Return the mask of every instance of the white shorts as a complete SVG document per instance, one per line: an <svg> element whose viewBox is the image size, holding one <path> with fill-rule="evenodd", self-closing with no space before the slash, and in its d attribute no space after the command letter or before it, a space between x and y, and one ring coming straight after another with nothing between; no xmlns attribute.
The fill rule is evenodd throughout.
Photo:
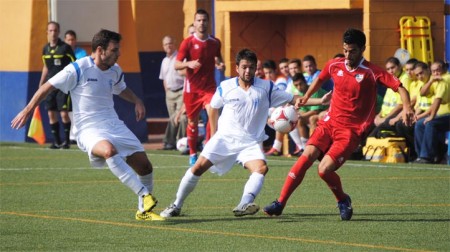
<svg viewBox="0 0 450 252"><path fill-rule="evenodd" d="M93 128L84 129L78 132L77 137L77 142L80 149L88 154L90 162L93 167L103 167L105 164L105 159L92 154L92 150L99 141L106 140L110 142L116 149L119 155L120 156L125 159L134 153L145 151L142 145L135 135L130 131L122 121L117 120L115 121L106 123L101 125L97 125Z"/></svg>
<svg viewBox="0 0 450 252"><path fill-rule="evenodd" d="M207 143L204 148L200 155L203 156L209 160L214 164L209 170L213 173L217 173L218 175L222 175L228 172L233 166L236 162L240 163L245 166L246 162L254 160L262 160L266 161L265 156L262 150L262 144L255 141L249 142L243 142L240 140L222 136L215 134Z"/></svg>

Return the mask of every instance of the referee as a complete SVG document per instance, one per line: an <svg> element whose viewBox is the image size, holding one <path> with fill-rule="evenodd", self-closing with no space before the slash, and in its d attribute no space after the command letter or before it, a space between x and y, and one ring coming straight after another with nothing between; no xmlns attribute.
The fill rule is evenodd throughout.
<svg viewBox="0 0 450 252"><path fill-rule="evenodd" d="M48 111L49 122L54 141L49 148L52 149L66 149L70 148L70 133L71 123L68 112L71 111L71 107L70 96L58 90L55 90L46 97L45 106ZM39 87L69 64L76 60L71 46L62 41L59 37L60 31L60 26L58 22L50 21L47 26L47 35L48 43L43 47L42 59L44 64L40 81ZM59 113L63 124L64 134L64 141L61 141L60 132L60 126L58 118L58 111Z"/></svg>

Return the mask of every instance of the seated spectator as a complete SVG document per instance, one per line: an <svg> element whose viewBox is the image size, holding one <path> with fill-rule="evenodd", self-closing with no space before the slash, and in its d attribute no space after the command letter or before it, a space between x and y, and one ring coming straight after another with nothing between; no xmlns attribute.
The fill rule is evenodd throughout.
<svg viewBox="0 0 450 252"><path fill-rule="evenodd" d="M432 103L429 109L422 114L426 115L419 119L415 125L414 132L415 148L418 158L415 162L418 163L438 163L442 157L444 152L443 146L445 145L445 133L450 130L450 82L446 81L442 76L445 71L442 64L438 62L434 62L431 67L432 77L426 80L423 80L424 84L421 89L421 95L432 96ZM417 78L420 79L426 70L422 68L418 67L415 71Z"/></svg>
<svg viewBox="0 0 450 252"><path fill-rule="evenodd" d="M277 68L275 62L272 60L266 60L263 64L263 70L265 77L266 80L269 80L273 82L278 88L282 90L286 90L287 84L287 80L285 76L280 74L277 72Z"/></svg>
<svg viewBox="0 0 450 252"><path fill-rule="evenodd" d="M400 115L403 107L400 96L399 94L391 89L387 89L383 99L383 103L380 112L375 116L374 123L375 128L369 133L368 137L374 137L381 138L387 136L392 136L396 135L395 128L395 123L401 119ZM408 75L404 72L403 73L400 62L396 57L391 57L386 60L386 68L387 72L395 76L401 80L403 77Z"/></svg>

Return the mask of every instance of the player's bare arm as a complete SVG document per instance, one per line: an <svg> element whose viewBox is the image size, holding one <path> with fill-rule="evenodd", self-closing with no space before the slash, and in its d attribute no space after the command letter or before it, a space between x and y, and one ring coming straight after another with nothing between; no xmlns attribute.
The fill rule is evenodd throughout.
<svg viewBox="0 0 450 252"><path fill-rule="evenodd" d="M125 100L135 104L135 105L136 120L139 121L146 117L145 116L146 112L145 111L145 107L141 99L137 97L135 93L130 89L128 87L120 93L119 96Z"/></svg>
<svg viewBox="0 0 450 252"><path fill-rule="evenodd" d="M402 86L401 85L398 89L401 99L403 103L403 111L402 115L403 121L407 126L411 126L417 119L413 110L411 106L409 94L407 90Z"/></svg>
<svg viewBox="0 0 450 252"><path fill-rule="evenodd" d="M14 129L18 129L24 126L38 104L43 101L48 94L55 89L49 82L47 82L41 86L35 93L30 101L24 109L16 115L16 116L11 122L11 127Z"/></svg>
<svg viewBox="0 0 450 252"><path fill-rule="evenodd" d="M325 81L325 80L320 79L320 77L319 77L315 79L308 89L304 96L300 99L300 103L298 104L301 106L310 105L312 104L307 104L308 101L311 96L320 88Z"/></svg>
<svg viewBox="0 0 450 252"><path fill-rule="evenodd" d="M201 67L201 62L200 64L198 58L197 60L185 61L186 62L176 61L175 64L175 69L178 70L182 70L187 68L194 69Z"/></svg>
<svg viewBox="0 0 450 252"><path fill-rule="evenodd" d="M219 110L211 107L210 112L210 123L211 137L217 132L217 128L219 115Z"/></svg>

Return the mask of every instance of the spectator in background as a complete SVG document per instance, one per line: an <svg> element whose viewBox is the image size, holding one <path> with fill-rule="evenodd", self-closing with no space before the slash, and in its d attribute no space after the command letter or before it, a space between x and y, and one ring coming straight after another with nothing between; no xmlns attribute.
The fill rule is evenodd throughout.
<svg viewBox="0 0 450 252"><path fill-rule="evenodd" d="M65 42L66 43L71 46L71 47L74 52L76 60L86 56L87 56L87 51L82 48L78 46L77 45L77 36L74 30L69 30L65 32L64 40Z"/></svg>
<svg viewBox="0 0 450 252"><path fill-rule="evenodd" d="M411 106L414 107L416 106L416 101L418 96L420 96L420 86L417 85L421 84L418 82L414 73L414 69L415 65L419 60L412 58L405 63L404 69L405 75L402 75L401 78L402 85L409 91L411 100ZM416 159L416 155L414 145L414 124L409 126L405 125L402 120L398 120L395 125L395 131L399 137L404 137L406 141L406 145L408 146L409 154L409 160L411 161Z"/></svg>
<svg viewBox="0 0 450 252"><path fill-rule="evenodd" d="M178 53L175 46L173 37L165 36L162 41L163 48L166 54L166 55L161 64L159 79L163 81L165 93L165 97L169 120L163 140L164 145L162 150L172 150L176 149L176 144L177 140L185 136L186 125L180 124L180 111L183 105L183 95L184 77L178 73L174 66L177 54Z"/></svg>
<svg viewBox="0 0 450 252"><path fill-rule="evenodd" d="M435 61L431 66L431 77L427 80L423 79L425 70L423 64L418 62L418 65L414 70L418 79L424 82L420 90L421 95L428 97L432 96L432 102L430 108L424 113L421 115L427 115L420 118L417 122L415 126L414 132L415 148L418 158L414 163L435 163L440 161L444 152L445 138L446 132L450 130L450 83L443 76L446 71L443 67L442 62Z"/></svg>
<svg viewBox="0 0 450 252"><path fill-rule="evenodd" d="M265 78L264 72L262 67L262 63L261 60L258 59L257 62L255 76L256 77L263 79Z"/></svg>
<svg viewBox="0 0 450 252"><path fill-rule="evenodd" d="M275 61L271 60L267 60L262 64L264 75L265 75L265 79L273 82L279 89L284 90L286 89L287 85L287 81L285 76L281 74L278 73Z"/></svg>
<svg viewBox="0 0 450 252"><path fill-rule="evenodd" d="M315 58L311 55L305 55L302 62L303 72L304 75L308 85L312 85L311 84L317 77L320 74L321 70L317 69L317 64ZM326 91L331 91L333 88L333 84L332 80L330 80L323 84L321 88Z"/></svg>
<svg viewBox="0 0 450 252"><path fill-rule="evenodd" d="M288 61L288 66L289 76L287 85L286 92L295 95L300 95L300 92L294 84L293 86L293 78L296 74L301 72L300 67L301 69L301 61L295 58ZM272 147L265 154L268 156L276 155L275 156L281 155L281 152L283 144L283 139L285 134L279 132L275 132L275 138ZM301 139L299 133L298 127L297 127L288 134L292 139L296 146L296 147L292 154L295 156L300 154L300 152L304 149L304 145L302 144Z"/></svg>
<svg viewBox="0 0 450 252"><path fill-rule="evenodd" d="M82 48L78 46L77 45L77 36L74 30L69 30L65 32L64 38L64 42L71 46L72 49L75 55L75 58L78 59L87 56L87 51ZM75 136L73 133L73 125L71 124L70 134L70 138L71 144L76 144ZM71 122L73 119L73 115L71 111L69 111L69 116Z"/></svg>
<svg viewBox="0 0 450 252"><path fill-rule="evenodd" d="M395 92L391 89L387 89L383 99L382 107L380 112L375 116L374 123L375 128L371 131L368 137L376 137L378 138L396 135L395 128L395 123L400 119L402 107L401 99L399 94ZM396 57L391 57L386 60L385 65L386 71L401 80L401 76L406 76L406 73L402 71L400 62Z"/></svg>
<svg viewBox="0 0 450 252"><path fill-rule="evenodd" d="M48 109L48 114L50 126L53 137L53 142L49 148L52 149L66 149L70 148L70 135L71 123L69 115L69 111L71 111L71 103L69 95L64 93L56 89L49 93L45 101L47 111ZM40 87L59 72L66 66L76 60L71 46L62 41L59 37L60 31L60 26L58 22L50 21L47 26L47 34L48 44L45 45L43 49L42 58L44 65L39 85ZM58 113L63 124L64 134L64 142L61 141Z"/></svg>
<svg viewBox="0 0 450 252"><path fill-rule="evenodd" d="M184 39L180 46L175 63L175 70L181 70L186 69L186 82L184 90L184 102L188 119L187 134L190 150L189 165L194 165L197 159L197 147L199 114L204 107L209 115L211 112L210 101L216 90L215 75L215 69L224 67L221 51L221 42L214 37L208 34L209 15L204 9L198 9L194 16L194 20L195 34ZM208 123L206 129L206 135L207 141L211 131L215 132L218 125Z"/></svg>

